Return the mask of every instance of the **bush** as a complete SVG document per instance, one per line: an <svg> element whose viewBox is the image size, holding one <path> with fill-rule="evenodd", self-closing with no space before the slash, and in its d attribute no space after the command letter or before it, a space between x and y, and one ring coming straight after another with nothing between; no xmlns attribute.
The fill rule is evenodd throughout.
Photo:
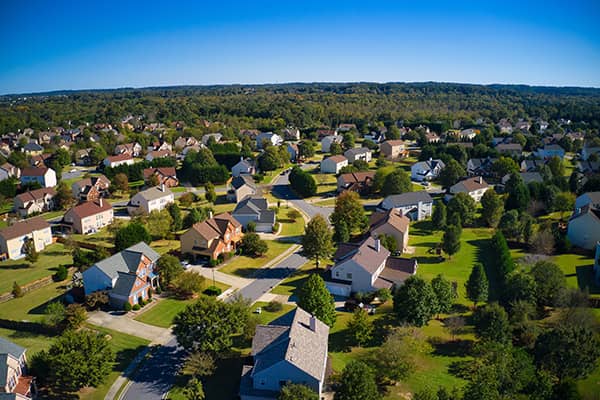
<svg viewBox="0 0 600 400"><path fill-rule="evenodd" d="M153 294L153 290L151 287L148 291L148 298L149 300L152 299Z"/></svg>
<svg viewBox="0 0 600 400"><path fill-rule="evenodd" d="M253 221L249 221L246 227L246 232L251 233L255 232L256 230L256 223Z"/></svg>
<svg viewBox="0 0 600 400"><path fill-rule="evenodd" d="M219 288L211 285L212 286L207 287L203 292L205 295L212 296L217 296L221 294L222 292L223 291Z"/></svg>
<svg viewBox="0 0 600 400"><path fill-rule="evenodd" d="M68 271L67 267L63 265L59 265L56 272L53 276L53 280L56 282L60 282L66 280L68 275Z"/></svg>
<svg viewBox="0 0 600 400"><path fill-rule="evenodd" d="M280 227L280 223L279 222L275 222L273 226L272 231L274 233L278 232Z"/></svg>
<svg viewBox="0 0 600 400"><path fill-rule="evenodd" d="M125 302L127 303L124 303L123 310L127 312L131 311L132 309L132 307L130 303L129 302Z"/></svg>
<svg viewBox="0 0 600 400"><path fill-rule="evenodd" d="M156 294L159 295L162 293L162 290L160 286L156 288Z"/></svg>
<svg viewBox="0 0 600 400"><path fill-rule="evenodd" d="M135 312L136 311L140 310L140 308L141 308L139 304L135 304L132 308Z"/></svg>
<svg viewBox="0 0 600 400"><path fill-rule="evenodd" d="M270 301L264 308L266 311L273 312L278 312L282 310L283 308L283 304L280 302L273 300L274 301Z"/></svg>
<svg viewBox="0 0 600 400"><path fill-rule="evenodd" d="M138 304L141 306L139 307L143 307L145 304L145 303L144 299L140 296L139 298L138 296Z"/></svg>
<svg viewBox="0 0 600 400"><path fill-rule="evenodd" d="M21 287L21 285L20 287L16 281L13 284L13 286L12 293L15 298L19 298L24 296L24 293Z"/></svg>

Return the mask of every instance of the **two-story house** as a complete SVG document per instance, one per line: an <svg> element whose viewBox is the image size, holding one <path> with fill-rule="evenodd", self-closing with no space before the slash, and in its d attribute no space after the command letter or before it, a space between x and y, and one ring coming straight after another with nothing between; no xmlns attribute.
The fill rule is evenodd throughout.
<svg viewBox="0 0 600 400"><path fill-rule="evenodd" d="M161 256L145 243L141 242L92 265L83 272L83 282L86 295L99 291L107 291L112 306L121 309L126 302L132 305L138 304L140 297L143 301L149 298L149 290L156 289L159 284L156 263Z"/></svg>
<svg viewBox="0 0 600 400"><path fill-rule="evenodd" d="M468 160L467 165L467 174L470 176L489 176L493 175L493 166L497 159L495 158L488 157L486 158L472 158Z"/></svg>
<svg viewBox="0 0 600 400"><path fill-rule="evenodd" d="M409 154L404 141L400 140L388 140L380 144L380 151L387 159L394 160L405 157Z"/></svg>
<svg viewBox="0 0 600 400"><path fill-rule="evenodd" d="M174 167L157 167L153 168L144 168L143 173L144 181L149 185L155 176L159 186L164 184L167 187L174 187L179 185L179 181L176 175L176 171Z"/></svg>
<svg viewBox="0 0 600 400"><path fill-rule="evenodd" d="M0 229L0 252L5 257L11 259L19 259L26 256L25 242L33 241L34 249L38 252L43 251L45 247L53 243L51 228L47 221L40 217L32 218L20 221L10 226Z"/></svg>
<svg viewBox="0 0 600 400"><path fill-rule="evenodd" d="M195 224L180 237L181 247L181 253L190 255L199 260L206 259L211 260L215 260L221 255L225 253L234 252L242 238L242 224L229 213L222 213L206 220Z"/></svg>
<svg viewBox="0 0 600 400"><path fill-rule="evenodd" d="M22 185L26 185L32 183L39 183L43 187L47 188L51 187L55 187L57 184L56 172L52 169L47 167L27 167L22 170L21 174L20 181Z"/></svg>
<svg viewBox="0 0 600 400"><path fill-rule="evenodd" d="M262 132L256 136L256 145L257 149L263 149L265 143L269 145L276 146L283 144L283 138L279 135L275 133L271 132Z"/></svg>
<svg viewBox="0 0 600 400"><path fill-rule="evenodd" d="M252 344L253 365L243 365L241 377L239 396L241 400L275 400L284 385L291 383L303 384L310 388L320 399L326 378L329 328L325 323L298 307L290 315L291 323L287 324L265 325L257 325Z"/></svg>
<svg viewBox="0 0 600 400"><path fill-rule="evenodd" d="M425 191L419 191L417 192L410 192L397 195L392 195L388 196L381 202L377 206L377 211L387 211L393 209L408 217L413 221L419 221L432 215L433 205L433 198Z"/></svg>
<svg viewBox="0 0 600 400"><path fill-rule="evenodd" d="M139 157L143 149L140 143L135 142L133 143L128 143L120 144L116 145L114 151L114 155L118 155L123 154L128 155L132 157Z"/></svg>
<svg viewBox="0 0 600 400"><path fill-rule="evenodd" d="M237 177L243 174L252 175L256 174L256 170L255 163L250 159L244 158L242 157L238 163L234 165L231 169L232 177Z"/></svg>
<svg viewBox="0 0 600 400"><path fill-rule="evenodd" d="M35 385L33 377L26 375L27 371L27 364L26 349L0 337L0 399L5 400L31 400L35 394Z"/></svg>
<svg viewBox="0 0 600 400"><path fill-rule="evenodd" d="M370 227L369 231L373 236L378 237L381 235L391 235L395 240L399 251L405 251L408 245L410 219L394 209L391 209L385 212L374 212L370 217Z"/></svg>
<svg viewBox="0 0 600 400"><path fill-rule="evenodd" d="M480 175L479 177L473 177L465 179L461 181L450 187L449 192L452 196L462 192L467 194L471 197L477 202L480 202L481 198L486 191L491 187L489 185Z"/></svg>
<svg viewBox="0 0 600 400"><path fill-rule="evenodd" d="M121 154L106 157L103 161L104 166L107 167L113 168L122 165L133 165L134 161L133 157L129 154L125 153Z"/></svg>
<svg viewBox="0 0 600 400"><path fill-rule="evenodd" d="M361 194L368 193L372 185L375 174L375 171L370 171L366 172L357 172L342 174L339 175L337 179L337 191L341 192L345 190L357 192Z"/></svg>
<svg viewBox="0 0 600 400"><path fill-rule="evenodd" d="M14 200L14 210L22 217L26 217L35 214L49 211L54 209L54 199L56 195L56 192L54 188L41 188L22 193L16 196Z"/></svg>
<svg viewBox="0 0 600 400"><path fill-rule="evenodd" d="M500 143L494 148L501 154L515 156L519 156L522 154L523 150L521 144L517 143Z"/></svg>
<svg viewBox="0 0 600 400"><path fill-rule="evenodd" d="M98 176L90 177L74 182L71 187L73 196L76 199L81 202L90 201L96 201L101 198L109 196L109 188L111 184L109 180L103 174Z"/></svg>
<svg viewBox="0 0 600 400"><path fill-rule="evenodd" d="M372 153L370 149L363 147L359 148L353 148L348 150L344 152L344 156L347 158L349 163L353 163L354 161L361 160L366 162L370 162L372 158Z"/></svg>
<svg viewBox="0 0 600 400"><path fill-rule="evenodd" d="M152 187L137 193L132 197L127 205L128 214L131 215L149 214L154 211L160 211L167 208L165 207L174 202L174 193L163 184L158 186Z"/></svg>
<svg viewBox="0 0 600 400"><path fill-rule="evenodd" d="M11 178L15 178L19 180L21 172L19 168L7 162L1 165L0 166L0 181Z"/></svg>
<svg viewBox="0 0 600 400"><path fill-rule="evenodd" d="M549 144L537 149L535 153L538 158L547 159L555 156L560 158L564 158L565 154L565 150L561 146L557 144Z"/></svg>
<svg viewBox="0 0 600 400"><path fill-rule="evenodd" d="M172 157L176 156L175 155L172 151L168 150L155 150L147 153L145 160L150 162L156 159Z"/></svg>
<svg viewBox="0 0 600 400"><path fill-rule="evenodd" d="M342 168L348 165L348 160L345 156L341 155L336 155L325 158L321 161L320 166L320 171L323 173L327 173L338 174Z"/></svg>
<svg viewBox="0 0 600 400"><path fill-rule="evenodd" d="M411 179L420 182L433 180L437 178L445 166L444 162L440 159L434 159L436 160L430 158L429 160L417 162L411 166Z"/></svg>
<svg viewBox="0 0 600 400"><path fill-rule="evenodd" d="M64 214L62 223L70 228L74 233L83 234L90 234L96 232L112 223L114 216L113 206L106 200L100 198L96 201L88 201L75 206L70 209Z"/></svg>
<svg viewBox="0 0 600 400"><path fill-rule="evenodd" d="M232 213L233 217L242 224L245 230L250 222L254 222L256 232L271 233L276 220L276 215L275 211L269 209L267 200L262 197L247 197L239 202Z"/></svg>
<svg viewBox="0 0 600 400"><path fill-rule="evenodd" d="M230 187L227 193L226 197L228 201L237 203L249 196L253 196L258 193L258 189L251 175L241 174L231 180Z"/></svg>
<svg viewBox="0 0 600 400"><path fill-rule="evenodd" d="M324 153L329 153L331 150L331 145L334 143L341 144L343 140L343 139L342 135L332 134L330 135L324 136L321 140L321 151Z"/></svg>

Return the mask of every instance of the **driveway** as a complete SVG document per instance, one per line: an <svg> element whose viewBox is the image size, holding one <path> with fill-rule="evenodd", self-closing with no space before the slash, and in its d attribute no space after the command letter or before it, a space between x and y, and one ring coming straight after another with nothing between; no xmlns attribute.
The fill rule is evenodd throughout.
<svg viewBox="0 0 600 400"><path fill-rule="evenodd" d="M281 175L274 179L272 185L272 193L277 197L288 201L295 207L299 209L307 215L311 219L318 214L323 215L328 220L333 211L333 207L322 207L313 205L297 196L292 190L289 184L289 174Z"/></svg>
<svg viewBox="0 0 600 400"><path fill-rule="evenodd" d="M212 268L199 265L191 265L189 269L194 271L198 273L206 278L208 282L212 282L213 276L215 280L226 284L234 288L239 288L244 287L252 283L252 279L243 278L218 271L216 268Z"/></svg>
<svg viewBox="0 0 600 400"><path fill-rule="evenodd" d="M101 311L95 311L88 314L88 321L92 324L96 325L134 336L150 340L154 344L163 344L173 340L174 337L170 329L162 328L142 323L133 319L128 315L120 315L116 313L112 313Z"/></svg>

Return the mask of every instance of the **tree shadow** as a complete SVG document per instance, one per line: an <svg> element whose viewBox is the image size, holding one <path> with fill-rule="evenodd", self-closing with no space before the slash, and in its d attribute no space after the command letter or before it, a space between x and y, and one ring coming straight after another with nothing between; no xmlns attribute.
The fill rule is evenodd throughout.
<svg viewBox="0 0 600 400"><path fill-rule="evenodd" d="M352 345L348 329L344 329L329 335L329 350L332 352L349 352L351 349L351 345Z"/></svg>
<svg viewBox="0 0 600 400"><path fill-rule="evenodd" d="M593 268L593 264L589 264L591 265L579 266L576 267L576 273L578 285L581 290L587 289L590 294L600 294L600 285L596 284Z"/></svg>
<svg viewBox="0 0 600 400"><path fill-rule="evenodd" d="M0 270L5 269L17 270L20 269L27 269L31 267L30 264L26 263L21 263L23 264L5 265L1 265L0 263Z"/></svg>
<svg viewBox="0 0 600 400"><path fill-rule="evenodd" d="M469 355L472 349L474 342L473 340L463 339L457 339L448 341L438 337L432 337L427 340L433 347L433 354L442 356L453 357L463 357Z"/></svg>
<svg viewBox="0 0 600 400"><path fill-rule="evenodd" d="M488 301L498 301L501 291L499 278L494 261L495 257L490 246L491 242L491 239L475 239L466 242L476 248L475 254L477 262L482 265L486 273L489 282Z"/></svg>
<svg viewBox="0 0 600 400"><path fill-rule="evenodd" d="M61 302L64 295L65 294L62 294L50 299L43 303L38 305L35 307L30 309L27 314L30 315L41 315L45 314L46 309L49 304L56 302Z"/></svg>

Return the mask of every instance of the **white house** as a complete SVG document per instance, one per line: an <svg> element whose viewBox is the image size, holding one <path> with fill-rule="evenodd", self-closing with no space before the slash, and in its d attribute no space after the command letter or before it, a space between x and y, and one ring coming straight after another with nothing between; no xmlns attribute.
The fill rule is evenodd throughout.
<svg viewBox="0 0 600 400"><path fill-rule="evenodd" d="M126 153L106 157L103 161L103 163L106 167L110 167L113 168L122 165L132 165L134 164L134 160L132 156L131 155Z"/></svg>
<svg viewBox="0 0 600 400"><path fill-rule="evenodd" d="M437 178L442 170L445 166L444 162L439 159L434 160L430 158L429 160L425 161L417 162L411 166L411 179L419 182L432 180Z"/></svg>
<svg viewBox="0 0 600 400"><path fill-rule="evenodd" d="M572 245L586 249L594 249L598 241L600 241L600 209L594 208L590 204L576 210L569 220L568 227L567 236Z"/></svg>
<svg viewBox="0 0 600 400"><path fill-rule="evenodd" d="M0 252L10 259L19 259L25 257L25 242L32 241L37 252L44 250L46 246L52 244L52 235L50 226L47 221L40 217L35 217L20 221L10 226L0 229Z"/></svg>
<svg viewBox="0 0 600 400"><path fill-rule="evenodd" d="M256 146L259 150L263 148L263 143L265 142L269 143L274 146L275 146L279 145L283 143L283 138L279 135L275 133L271 132L262 132L256 136Z"/></svg>
<svg viewBox="0 0 600 400"><path fill-rule="evenodd" d="M330 173L337 174L344 167L348 165L348 159L341 155L335 155L327 158L321 161L320 166L320 171L323 173Z"/></svg>
<svg viewBox="0 0 600 400"><path fill-rule="evenodd" d="M465 179L461 181L450 187L449 192L453 195L460 193L465 193L472 197L476 202L480 202L481 198L486 191L490 188L489 184L480 176Z"/></svg>
<svg viewBox="0 0 600 400"><path fill-rule="evenodd" d="M343 136L335 134L337 135L329 135L324 137L321 141L321 152L326 153L330 152L331 146L334 143L341 144L343 140Z"/></svg>
<svg viewBox="0 0 600 400"><path fill-rule="evenodd" d="M238 163L233 166L231 170L232 174L233 177L237 177L241 175L242 174L248 174L252 175L256 173L256 169L253 161L249 159L245 159L242 157Z"/></svg>
<svg viewBox="0 0 600 400"><path fill-rule="evenodd" d="M132 197L127 205L128 213L131 215L148 214L154 211L160 211L166 208L170 204L174 202L174 193L164 185L153 187L139 192Z"/></svg>
<svg viewBox="0 0 600 400"><path fill-rule="evenodd" d="M431 216L433 208L433 198L425 191L420 191L416 192L410 192L397 195L391 195L386 197L377 207L377 211L386 211L393 209L402 213L414 221L418 221Z"/></svg>
<svg viewBox="0 0 600 400"><path fill-rule="evenodd" d="M39 167L27 167L22 170L21 175L20 182L24 185L35 182L39 183L43 187L48 188L53 187L57 185L57 180L55 171L51 168L45 167L37 168Z"/></svg>
<svg viewBox="0 0 600 400"><path fill-rule="evenodd" d="M362 160L368 162L370 162L372 158L372 152L368 148L363 147L359 148L353 148L346 151L344 155L348 160L349 163L352 163L357 160Z"/></svg>

